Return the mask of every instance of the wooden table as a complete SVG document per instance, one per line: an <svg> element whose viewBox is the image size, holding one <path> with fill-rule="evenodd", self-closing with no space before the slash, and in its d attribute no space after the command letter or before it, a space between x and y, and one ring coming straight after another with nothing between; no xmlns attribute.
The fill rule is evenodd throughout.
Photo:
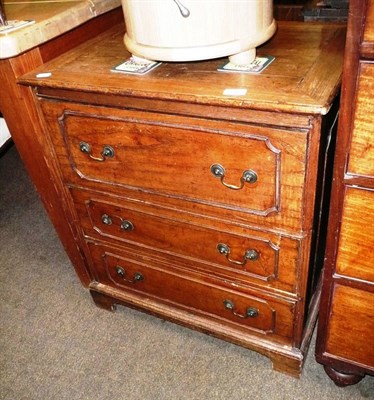
<svg viewBox="0 0 374 400"><path fill-rule="evenodd" d="M6 121L15 144L29 174L38 191L46 209L66 249L76 265L82 264L82 258L71 236L71 232L68 222L63 219L63 206L59 194L59 188L55 186L46 160L43 156L43 145L40 139L42 129L40 125L30 91L18 85L16 81L19 76L37 67L107 29L112 25L124 21L120 1L95 0L97 1L69 1L44 4L40 2L19 2L5 1L5 11L8 19L35 19L36 23L6 37L0 36L1 55L0 64L0 80L1 84L0 103L0 110Z"/></svg>

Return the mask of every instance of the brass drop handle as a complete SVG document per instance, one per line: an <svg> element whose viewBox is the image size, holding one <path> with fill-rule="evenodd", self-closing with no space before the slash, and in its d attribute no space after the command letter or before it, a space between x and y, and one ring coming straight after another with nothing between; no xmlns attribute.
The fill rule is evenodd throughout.
<svg viewBox="0 0 374 400"><path fill-rule="evenodd" d="M139 272L135 272L133 277L132 279L128 279L124 276L126 276L126 272L124 268L120 266L117 265L116 268L116 272L124 281L129 283L136 284L136 283L144 280L144 276Z"/></svg>
<svg viewBox="0 0 374 400"><path fill-rule="evenodd" d="M248 260L251 261L256 261L259 257L259 253L254 249L247 249L245 252L241 261L231 259L230 256L231 249L228 245L223 243L219 243L218 245L217 243L217 249L220 254L225 255L226 259L231 263L238 265L244 266L247 262Z"/></svg>
<svg viewBox="0 0 374 400"><path fill-rule="evenodd" d="M132 231L134 230L134 226L132 222L128 220L123 220L120 226L122 230L127 231Z"/></svg>
<svg viewBox="0 0 374 400"><path fill-rule="evenodd" d="M259 311L257 308L253 307L249 307L246 309L246 313L243 315L235 311L235 305L233 301L229 300L224 300L224 304L225 308L229 310L236 316L243 319L250 318L254 318L258 316L259 315Z"/></svg>
<svg viewBox="0 0 374 400"><path fill-rule="evenodd" d="M82 141L79 145L80 151L86 154L93 160L100 162L102 162L106 160L106 158L113 158L115 153L114 154L114 150L111 146L107 145L104 145L102 150L100 154L101 154L101 157L97 157L92 155L91 153L92 151L91 146L87 143Z"/></svg>
<svg viewBox="0 0 374 400"><path fill-rule="evenodd" d="M101 218L103 223L106 225L110 225L112 224L112 220L110 216L106 214L103 214Z"/></svg>
<svg viewBox="0 0 374 400"><path fill-rule="evenodd" d="M125 231L133 231L134 229L134 225L131 221L127 220L123 220L121 217L115 216L115 218L117 218L121 221L120 228ZM107 214L103 214L101 217L102 222L106 225L111 225L113 221L112 222L112 217Z"/></svg>
<svg viewBox="0 0 374 400"><path fill-rule="evenodd" d="M243 171L242 175L240 179L240 186L231 185L224 182L225 174L225 170L223 166L219 164L213 164L210 169L212 174L216 177L220 179L221 183L226 187L230 189L237 190L239 190L243 188L245 183L253 184L257 181L258 177L256 172L250 169L248 170Z"/></svg>

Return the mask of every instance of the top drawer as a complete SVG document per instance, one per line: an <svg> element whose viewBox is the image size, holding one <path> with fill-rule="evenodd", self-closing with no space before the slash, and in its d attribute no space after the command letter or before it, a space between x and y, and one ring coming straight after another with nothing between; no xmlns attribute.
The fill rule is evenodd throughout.
<svg viewBox="0 0 374 400"><path fill-rule="evenodd" d="M364 43L365 42L370 42L374 43L374 0L368 0L365 23L363 38Z"/></svg>
<svg viewBox="0 0 374 400"><path fill-rule="evenodd" d="M368 59L374 59L374 0L357 0L349 7L352 7L351 13L355 18L352 17L350 21L351 23L351 28L355 33L357 32L358 39L361 41L360 46L359 53L360 57ZM362 13L362 19L356 17L361 17L361 15L355 15Z"/></svg>
<svg viewBox="0 0 374 400"><path fill-rule="evenodd" d="M372 137L374 126L374 99L373 95L374 89L374 63L362 62L360 66L360 73L358 81L357 96L354 124L352 133L351 146L348 167L348 173L355 175L368 176L374 177L374 145Z"/></svg>
<svg viewBox="0 0 374 400"><path fill-rule="evenodd" d="M126 191L126 196L131 190L136 197L140 192L161 196L167 201L175 199L190 202L191 211L213 209L214 218L222 210L229 219L239 218L246 223L251 216L255 223L263 223L264 218L269 225L277 224L289 229L299 229L301 224L307 151L307 134L303 132L282 130L233 123L135 111L113 109L73 104L66 104L41 101L65 182L95 188L105 184L104 190Z"/></svg>

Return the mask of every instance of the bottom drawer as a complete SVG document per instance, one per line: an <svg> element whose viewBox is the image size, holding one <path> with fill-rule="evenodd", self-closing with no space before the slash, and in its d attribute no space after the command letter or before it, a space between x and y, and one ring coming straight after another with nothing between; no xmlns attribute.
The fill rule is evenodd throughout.
<svg viewBox="0 0 374 400"><path fill-rule="evenodd" d="M124 249L110 248L103 245L88 243L93 261L93 272L96 280L100 283L128 292L136 293L163 303L166 303L199 315L217 320L224 324L234 325L261 335L277 336L290 342L293 336L295 302L254 291L244 293L226 287L220 286L213 282L208 282L201 279L198 274L186 274L172 268L169 263L166 267L162 265L162 260L155 261L143 255L129 254Z"/></svg>
<svg viewBox="0 0 374 400"><path fill-rule="evenodd" d="M363 290L342 285L336 284L333 296L332 305L326 342L326 352L342 360L347 360L358 365L374 368L374 342L373 338L374 326L373 308L374 300L374 294Z"/></svg>

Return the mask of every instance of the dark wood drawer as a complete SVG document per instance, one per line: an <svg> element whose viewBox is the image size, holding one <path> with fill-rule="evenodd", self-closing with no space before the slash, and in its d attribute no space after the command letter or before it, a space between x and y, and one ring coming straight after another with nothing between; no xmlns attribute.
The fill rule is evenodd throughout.
<svg viewBox="0 0 374 400"><path fill-rule="evenodd" d="M349 360L349 362L360 366L369 366L373 372L374 364L374 344L373 340L374 324L373 311L374 293L367 292L359 289L336 284L334 290L334 297L333 297L326 342L326 353L329 353L340 360Z"/></svg>
<svg viewBox="0 0 374 400"><path fill-rule="evenodd" d="M364 20L364 31L362 36L362 40L363 50L366 50L363 55L367 57L374 58L374 0L367 0L366 11L366 16Z"/></svg>
<svg viewBox="0 0 374 400"><path fill-rule="evenodd" d="M341 232L339 242L336 265L336 271L338 274L353 278L365 280L374 283L374 255L373 251L374 245L374 235L368 231L373 232L374 200L374 190L347 187L345 192L344 205L342 216Z"/></svg>
<svg viewBox="0 0 374 400"><path fill-rule="evenodd" d="M305 131L290 131L243 124L141 112L41 101L49 124L54 147L66 182L93 187L105 185L105 190L124 190L161 196L167 199L178 199L184 203L192 203L192 207L214 208L213 215L224 212L243 213L255 223L261 221L273 227L275 223L287 229L299 230L303 220L303 201L308 139Z"/></svg>
<svg viewBox="0 0 374 400"><path fill-rule="evenodd" d="M373 98L374 86L374 63L366 62L361 62L360 67L360 73L358 81L356 106L355 113L355 118L352 131L351 146L347 171L349 175L369 177L374 178L374 155L373 130L374 96Z"/></svg>
<svg viewBox="0 0 374 400"><path fill-rule="evenodd" d="M299 287L298 283L299 241L282 236L258 231L239 230L240 234L234 233L230 227L222 224L221 229L207 225L205 221L201 219L197 222L188 220L189 216L182 212L172 213L154 206L146 206L126 200L79 190L71 190L80 218L80 223L86 235L103 240L119 241L125 244L137 245L142 252L146 248L152 252L181 257L185 260L184 264L195 270L235 281L239 281L295 293Z"/></svg>
<svg viewBox="0 0 374 400"><path fill-rule="evenodd" d="M197 275L180 274L178 270L169 268L165 269L159 267L151 266L140 259L132 259L119 250L89 243L89 246L93 260L95 277L99 283L129 292L138 293L158 301L174 305L179 308L187 309L191 312L220 320L224 323L233 324L264 335L277 336L291 340L293 333L294 309L295 303L259 293L244 294L234 290L230 290L204 281Z"/></svg>

